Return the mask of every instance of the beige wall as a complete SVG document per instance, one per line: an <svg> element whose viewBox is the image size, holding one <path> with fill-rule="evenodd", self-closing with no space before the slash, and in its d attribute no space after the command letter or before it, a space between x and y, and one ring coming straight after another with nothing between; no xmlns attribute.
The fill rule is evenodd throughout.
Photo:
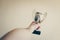
<svg viewBox="0 0 60 40"><path fill-rule="evenodd" d="M36 9L37 9L43 12L46 11L47 11L48 15L45 21L41 24L41 28L42 34L39 36L34 36L33 39L36 40L45 40L43 39L50 40L60 40L60 17L59 19L60 15L60 1L58 0L0 0L0 11L1 9L0 13L1 11L0 16L0 20L1 18L0 23L0 38L2 36L7 32L17 27L18 28L24 28L28 26L33 19L32 14L33 14L33 10Z"/></svg>

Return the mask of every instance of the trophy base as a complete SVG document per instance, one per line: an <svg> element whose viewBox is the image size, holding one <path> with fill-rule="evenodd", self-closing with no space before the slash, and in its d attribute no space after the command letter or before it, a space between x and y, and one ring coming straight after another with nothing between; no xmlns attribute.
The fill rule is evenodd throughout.
<svg viewBox="0 0 60 40"><path fill-rule="evenodd" d="M42 34L41 33L41 31L34 30L32 33L38 35Z"/></svg>

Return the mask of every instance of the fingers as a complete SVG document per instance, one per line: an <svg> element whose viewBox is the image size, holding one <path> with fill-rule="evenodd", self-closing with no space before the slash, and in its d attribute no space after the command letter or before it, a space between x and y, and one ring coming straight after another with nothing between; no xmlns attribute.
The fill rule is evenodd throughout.
<svg viewBox="0 0 60 40"><path fill-rule="evenodd" d="M38 24L34 21L31 22L36 24Z"/></svg>
<svg viewBox="0 0 60 40"><path fill-rule="evenodd" d="M39 24L34 21L33 20L29 26L36 25L37 25Z"/></svg>
<svg viewBox="0 0 60 40"><path fill-rule="evenodd" d="M32 21L31 25L35 25L37 23L34 21Z"/></svg>
<svg viewBox="0 0 60 40"><path fill-rule="evenodd" d="M31 25L38 25L38 23L34 21L32 21Z"/></svg>

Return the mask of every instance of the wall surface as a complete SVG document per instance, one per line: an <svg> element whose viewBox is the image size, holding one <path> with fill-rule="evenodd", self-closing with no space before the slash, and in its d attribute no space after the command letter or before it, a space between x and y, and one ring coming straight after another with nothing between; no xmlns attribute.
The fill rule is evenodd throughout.
<svg viewBox="0 0 60 40"><path fill-rule="evenodd" d="M35 9L36 9L42 12L46 12L45 11L49 14L47 14L47 18L45 20L41 25L41 29L42 33L40 36L36 36L34 35L32 39L33 40L60 40L60 0L0 0L0 38L2 36L9 31L15 28L24 28L28 27L28 26L31 22L33 20L33 16L32 16L34 8Z"/></svg>

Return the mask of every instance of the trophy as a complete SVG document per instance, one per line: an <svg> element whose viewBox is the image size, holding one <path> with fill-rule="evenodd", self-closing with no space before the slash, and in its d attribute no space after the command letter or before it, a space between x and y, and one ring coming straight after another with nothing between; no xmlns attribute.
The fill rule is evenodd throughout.
<svg viewBox="0 0 60 40"><path fill-rule="evenodd" d="M47 13L44 14L39 12L36 12L35 15L34 20L36 24L43 22L47 15ZM31 33L39 35L41 34L41 31L37 30L41 27L39 26ZM41 15L45 16L42 18L42 21L41 19Z"/></svg>

